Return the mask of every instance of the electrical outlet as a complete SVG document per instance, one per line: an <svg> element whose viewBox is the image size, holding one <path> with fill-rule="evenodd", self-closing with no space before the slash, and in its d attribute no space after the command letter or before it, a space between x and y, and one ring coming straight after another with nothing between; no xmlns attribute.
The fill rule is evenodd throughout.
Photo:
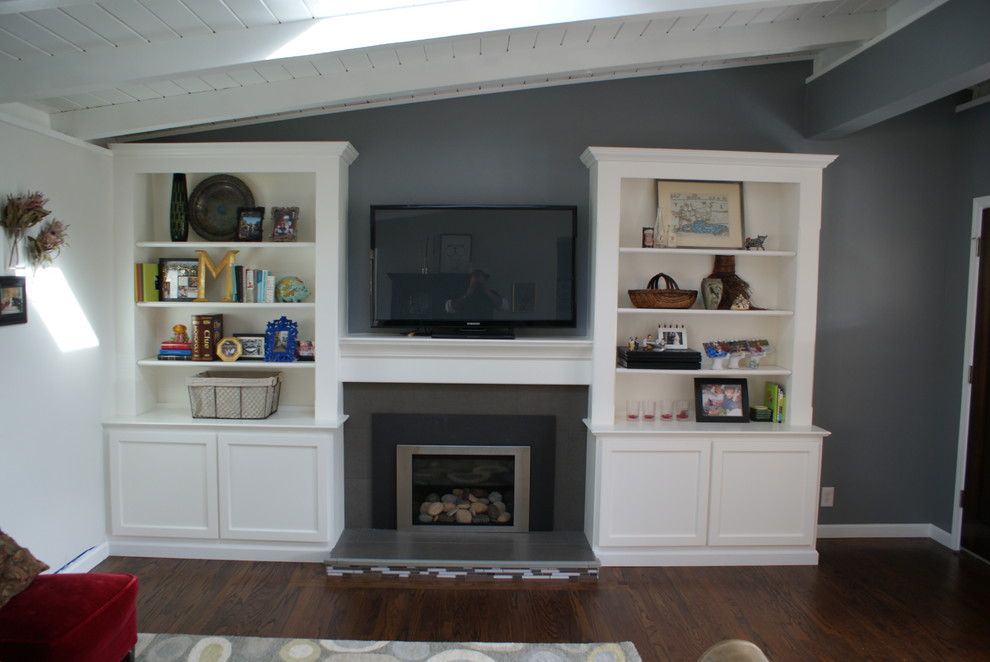
<svg viewBox="0 0 990 662"><path fill-rule="evenodd" d="M833 507L834 501L835 487L821 487L820 507Z"/></svg>

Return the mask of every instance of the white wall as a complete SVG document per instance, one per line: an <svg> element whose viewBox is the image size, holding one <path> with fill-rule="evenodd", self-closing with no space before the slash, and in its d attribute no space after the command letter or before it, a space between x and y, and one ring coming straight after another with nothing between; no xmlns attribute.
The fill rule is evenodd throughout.
<svg viewBox="0 0 990 662"><path fill-rule="evenodd" d="M113 319L111 193L111 159L107 151L22 128L18 120L0 118L0 196L37 189L49 197L53 216L69 224L69 245L54 265L61 269L99 341L99 346L67 352L61 351L37 311L39 291L32 279L38 276L27 273L28 324L0 326L0 526L54 569L106 540L103 445L101 423L105 405L104 394L110 392ZM4 236L0 246L8 246Z"/></svg>

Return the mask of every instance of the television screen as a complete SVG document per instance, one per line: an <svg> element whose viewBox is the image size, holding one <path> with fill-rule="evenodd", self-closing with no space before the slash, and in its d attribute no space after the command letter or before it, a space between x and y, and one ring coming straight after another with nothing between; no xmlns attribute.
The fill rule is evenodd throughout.
<svg viewBox="0 0 990 662"><path fill-rule="evenodd" d="M574 326L576 321L574 280L575 262L576 206L466 206L380 205L371 207L372 290L373 326L448 327Z"/></svg>

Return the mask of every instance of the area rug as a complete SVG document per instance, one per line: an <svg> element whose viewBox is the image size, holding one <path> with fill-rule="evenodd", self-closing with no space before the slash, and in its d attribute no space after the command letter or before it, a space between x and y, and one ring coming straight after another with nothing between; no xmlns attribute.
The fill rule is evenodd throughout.
<svg viewBox="0 0 990 662"><path fill-rule="evenodd" d="M141 633L137 637L136 662L313 662L562 662L579 660L583 662L642 662L632 642L610 643L576 643L542 644L511 643L363 641L300 639Z"/></svg>

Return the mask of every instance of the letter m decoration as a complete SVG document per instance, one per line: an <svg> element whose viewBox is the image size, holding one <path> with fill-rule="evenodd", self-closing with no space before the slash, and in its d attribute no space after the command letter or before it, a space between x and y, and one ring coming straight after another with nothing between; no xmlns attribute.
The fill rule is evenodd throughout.
<svg viewBox="0 0 990 662"><path fill-rule="evenodd" d="M206 302L206 282L208 273L214 278L218 278L222 270L226 270L226 282L222 302L232 302L233 282L233 268L234 258L239 250L228 250L219 264L215 264L205 250L197 250L198 262L198 295L194 302Z"/></svg>

